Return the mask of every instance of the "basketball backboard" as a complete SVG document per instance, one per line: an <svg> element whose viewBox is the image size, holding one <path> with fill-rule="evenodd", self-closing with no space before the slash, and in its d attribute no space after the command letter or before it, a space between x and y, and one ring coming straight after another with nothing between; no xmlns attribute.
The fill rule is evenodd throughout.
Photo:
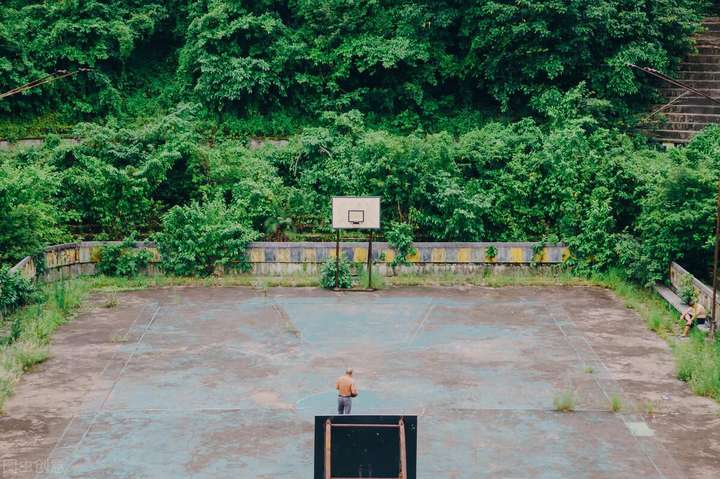
<svg viewBox="0 0 720 479"><path fill-rule="evenodd" d="M332 197L332 225L334 229L380 229L380 197Z"/></svg>

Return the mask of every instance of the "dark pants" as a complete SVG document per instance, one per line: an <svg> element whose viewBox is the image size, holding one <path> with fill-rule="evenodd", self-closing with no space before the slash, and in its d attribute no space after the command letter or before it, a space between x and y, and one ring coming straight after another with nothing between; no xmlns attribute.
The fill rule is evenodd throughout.
<svg viewBox="0 0 720 479"><path fill-rule="evenodd" d="M351 413L352 401L351 397L342 397L341 395L338 399L338 415L348 415Z"/></svg>

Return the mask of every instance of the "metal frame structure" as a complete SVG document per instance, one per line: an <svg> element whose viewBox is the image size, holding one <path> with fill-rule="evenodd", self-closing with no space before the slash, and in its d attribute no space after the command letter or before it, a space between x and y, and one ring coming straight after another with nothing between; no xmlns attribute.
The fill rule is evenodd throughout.
<svg viewBox="0 0 720 479"><path fill-rule="evenodd" d="M398 424L333 424L329 418L325 421L324 466L324 479L356 479L354 478L340 477L332 476L332 462L331 458L332 448L332 428L399 428L399 452L400 456L399 473L398 479L407 479L407 452L405 434L405 424L403 418L400 418ZM369 477L365 479L381 479L377 478Z"/></svg>

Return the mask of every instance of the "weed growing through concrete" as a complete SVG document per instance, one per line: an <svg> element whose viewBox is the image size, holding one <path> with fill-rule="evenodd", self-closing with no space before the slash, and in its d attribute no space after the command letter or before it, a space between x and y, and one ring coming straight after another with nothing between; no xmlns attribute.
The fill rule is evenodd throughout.
<svg viewBox="0 0 720 479"><path fill-rule="evenodd" d="M588 366L584 368L584 372L587 374L593 374L594 372L594 368L590 366Z"/></svg>
<svg viewBox="0 0 720 479"><path fill-rule="evenodd" d="M129 340L129 335L126 333L117 333L119 334L114 334L109 340L113 343L127 343Z"/></svg>
<svg viewBox="0 0 720 479"><path fill-rule="evenodd" d="M655 411L655 405L653 401L646 401L643 406L644 412L647 416L653 416L653 415Z"/></svg>
<svg viewBox="0 0 720 479"><path fill-rule="evenodd" d="M575 411L576 405L576 400L573 391L567 390L555 396L553 401L554 409L559 412L571 412Z"/></svg>
<svg viewBox="0 0 720 479"><path fill-rule="evenodd" d="M621 398L617 395L612 395L610 399L610 410L615 413L621 412L622 408L622 402Z"/></svg>
<svg viewBox="0 0 720 479"><path fill-rule="evenodd" d="M109 309L117 307L119 303L119 302L117 294L118 293L112 292L106 297L104 304L103 302L103 307Z"/></svg>

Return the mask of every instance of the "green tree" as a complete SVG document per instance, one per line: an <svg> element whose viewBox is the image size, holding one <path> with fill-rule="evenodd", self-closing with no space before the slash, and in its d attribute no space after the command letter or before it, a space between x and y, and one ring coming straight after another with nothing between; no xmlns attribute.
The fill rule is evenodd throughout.
<svg viewBox="0 0 720 479"><path fill-rule="evenodd" d="M258 233L252 229L248 218L241 208L233 206L226 206L220 198L203 203L193 202L186 206L176 206L164 215L162 230L155 235L162 258L162 266L166 272L182 276L199 275L203 276L213 274L217 267L229 267L244 271L248 270L250 266L247 259L246 252L247 244L258 238Z"/></svg>

